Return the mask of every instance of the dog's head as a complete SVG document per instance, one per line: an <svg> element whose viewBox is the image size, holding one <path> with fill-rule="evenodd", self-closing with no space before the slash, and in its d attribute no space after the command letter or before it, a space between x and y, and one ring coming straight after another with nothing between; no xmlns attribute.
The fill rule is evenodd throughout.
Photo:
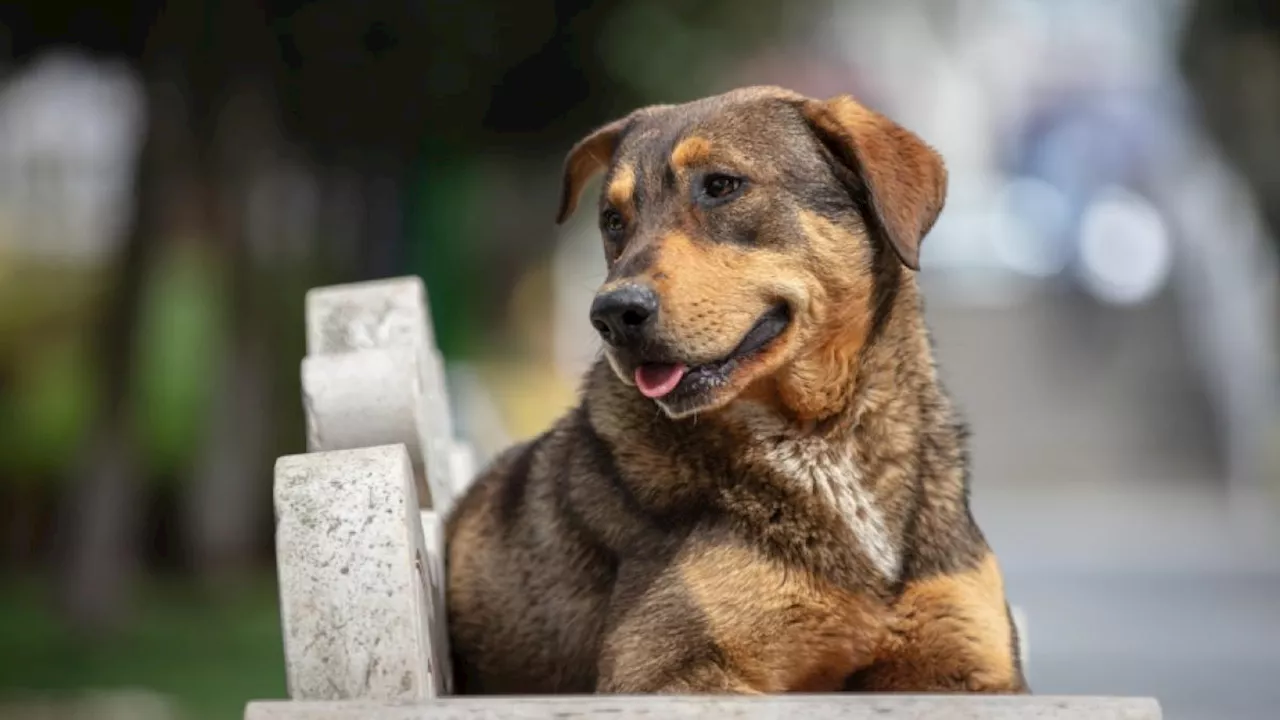
<svg viewBox="0 0 1280 720"><path fill-rule="evenodd" d="M618 376L676 418L724 406L748 389L768 385L793 413L815 419L833 411L851 383L854 361L904 273L902 267L917 269L920 243L942 209L947 177L941 158L915 135L846 96L817 101L779 88L744 88L682 105L646 107L596 130L573 146L566 159L559 222L573 214L584 184L599 171L606 170L598 211L609 272L592 305L589 318L605 342L607 358Z"/></svg>

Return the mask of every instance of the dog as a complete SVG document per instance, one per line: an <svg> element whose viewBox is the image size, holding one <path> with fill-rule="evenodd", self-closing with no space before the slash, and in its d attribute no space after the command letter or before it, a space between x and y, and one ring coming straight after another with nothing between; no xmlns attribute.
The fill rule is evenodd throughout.
<svg viewBox="0 0 1280 720"><path fill-rule="evenodd" d="M457 690L463 694L609 693L738 694L851 691L1026 693L1027 687L998 562L970 513L966 429L938 379L916 279L921 242L943 208L948 176L941 157L915 134L846 95L823 100L775 87L748 87L682 104L645 107L595 130L574 145L566 157L558 223L572 216L585 183L604 172L598 215L608 273L588 312L604 346L602 356L585 374L578 403L542 434L500 453L462 497L447 519L447 607Z"/></svg>

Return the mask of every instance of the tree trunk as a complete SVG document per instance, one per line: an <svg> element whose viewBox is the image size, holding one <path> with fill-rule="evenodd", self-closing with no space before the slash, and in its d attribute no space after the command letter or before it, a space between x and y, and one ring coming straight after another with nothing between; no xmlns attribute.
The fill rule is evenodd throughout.
<svg viewBox="0 0 1280 720"><path fill-rule="evenodd" d="M134 406L137 336L145 287L158 254L161 237L161 214L165 197L167 136L172 121L148 84L145 138L135 173L132 222L113 273L114 282L97 330L95 362L99 370L99 402L71 486L59 536L64 540L65 561L61 565L60 600L72 626L92 634L113 630L123 619L137 562L140 476L133 411Z"/></svg>
<svg viewBox="0 0 1280 720"><path fill-rule="evenodd" d="M196 571L212 588L233 585L249 567L260 538L261 520L269 502L270 472L275 396L268 381L269 342L266 337L271 303L257 288L254 240L277 243L280 238L258 238L250 224L250 193L259 179L271 172L278 162L280 143L270 87L251 79L234 86L208 136L207 233L227 259L230 333L223 358L208 435L185 499L185 518Z"/></svg>

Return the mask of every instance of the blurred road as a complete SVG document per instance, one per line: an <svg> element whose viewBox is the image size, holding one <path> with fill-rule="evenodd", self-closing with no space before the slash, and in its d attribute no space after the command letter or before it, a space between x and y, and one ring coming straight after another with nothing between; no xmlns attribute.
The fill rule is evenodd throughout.
<svg viewBox="0 0 1280 720"><path fill-rule="evenodd" d="M1171 720L1280 717L1280 552L1244 532L1227 512L1226 483L1210 433L1213 421L1205 399L1195 394L1170 297L1139 309L1093 308L1038 288L1003 308L963 306L932 298L927 308L944 381L960 402L974 433L974 511L1006 568L1009 597L1028 614L1030 632L1029 679L1037 693L1130 694L1157 696Z"/></svg>

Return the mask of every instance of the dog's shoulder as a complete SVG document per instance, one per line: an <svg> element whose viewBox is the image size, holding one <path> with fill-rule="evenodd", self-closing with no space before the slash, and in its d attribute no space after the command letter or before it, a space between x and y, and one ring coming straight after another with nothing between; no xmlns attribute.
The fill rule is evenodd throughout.
<svg viewBox="0 0 1280 720"><path fill-rule="evenodd" d="M992 551L972 514L970 503L971 481L971 464L968 426L956 410L941 383L934 381L926 400L920 403L921 425L917 451L917 479L904 531L903 581L909 582L947 574L961 573L977 569Z"/></svg>
<svg viewBox="0 0 1280 720"><path fill-rule="evenodd" d="M503 536L508 546L554 542L562 547L584 547L601 557L644 547L671 535L673 513L687 511L690 506L676 489L680 485L672 459L657 450L644 430L647 418L637 411L637 404L601 378L606 369L590 372L577 405L563 413L546 432L508 448L486 467L454 508L448 526L451 538L466 524L471 532Z"/></svg>

